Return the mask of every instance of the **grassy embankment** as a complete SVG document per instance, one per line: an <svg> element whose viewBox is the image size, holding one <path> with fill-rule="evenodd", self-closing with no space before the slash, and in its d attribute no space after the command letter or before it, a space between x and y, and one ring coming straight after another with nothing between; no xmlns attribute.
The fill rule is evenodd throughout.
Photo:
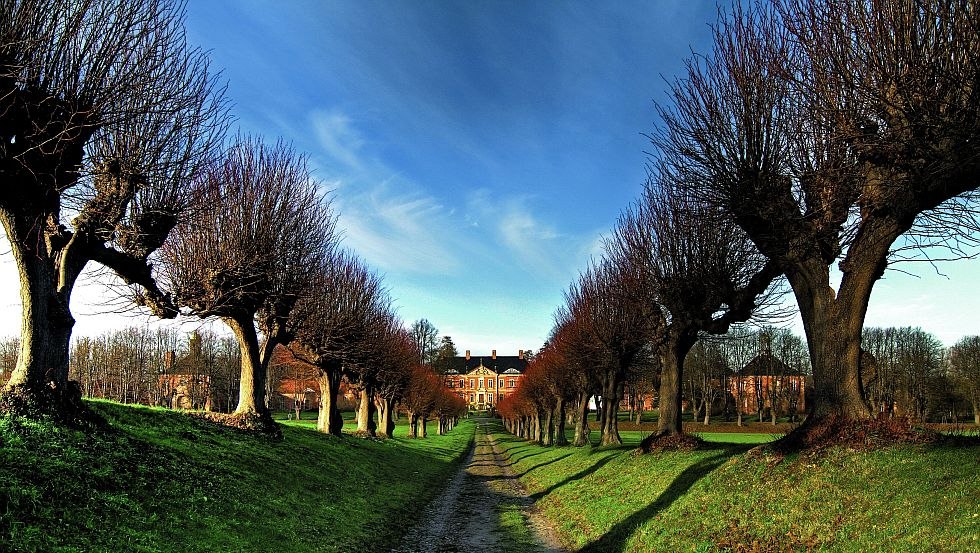
<svg viewBox="0 0 980 553"><path fill-rule="evenodd" d="M406 427L398 427L395 439L385 441L325 436L306 428L285 424L283 442L275 442L204 422L172 411L94 401L89 404L111 423L108 431L85 434L41 423L15 423L0 417L0 551L173 551L177 552L284 551L380 551L399 537L422 505L435 494L469 448L473 435L473 423L464 422L447 436L436 436L434 430L424 441L404 438Z"/></svg>
<svg viewBox="0 0 980 553"><path fill-rule="evenodd" d="M540 448L498 430L495 436L542 512L550 519L571 550L596 552L645 551L980 551L980 446L933 445L899 446L864 452L837 449L817 458L797 455L781 460L732 441L746 440L743 435L709 436L726 442L709 443L703 451L630 455L645 432L624 432L625 447L609 449L575 448Z"/></svg>

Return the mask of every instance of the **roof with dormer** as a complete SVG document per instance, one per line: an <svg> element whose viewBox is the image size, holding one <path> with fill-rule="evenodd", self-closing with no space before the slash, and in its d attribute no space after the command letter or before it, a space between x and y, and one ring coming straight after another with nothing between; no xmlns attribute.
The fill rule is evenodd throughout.
<svg viewBox="0 0 980 553"><path fill-rule="evenodd" d="M519 356L501 356L472 356L468 359L464 356L458 356L452 359L451 367L445 374L469 374L474 373L478 376L485 374L522 374L527 366L527 360Z"/></svg>

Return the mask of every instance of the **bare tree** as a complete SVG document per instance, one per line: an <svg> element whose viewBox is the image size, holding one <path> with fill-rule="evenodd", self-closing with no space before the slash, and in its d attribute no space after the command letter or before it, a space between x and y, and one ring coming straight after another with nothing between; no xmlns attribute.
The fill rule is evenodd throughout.
<svg viewBox="0 0 980 553"><path fill-rule="evenodd" d="M687 74L673 85L673 106L661 108L665 123L655 142L684 154L685 181L704 199L730 212L763 254L778 263L794 290L806 332L815 386L807 428L827 417L865 419L871 415L862 395L860 373L860 336L871 291L891 261L905 257L905 246L946 245L956 257L968 235L961 230L976 228L972 206L980 172L980 143L978 139L980 96L974 93L980 67L980 22L973 3L944 0L839 1L776 0L771 8L738 9L717 27L712 54L689 61ZM836 264L841 274L840 286L832 288L830 266Z"/></svg>
<svg viewBox="0 0 980 553"><path fill-rule="evenodd" d="M567 305L560 308L555 315L555 326L549 340L553 347L560 351L566 362L561 369L561 378L568 388L574 410L575 428L572 445L578 447L590 443L590 431L588 423L589 399L598 388L597 376L594 372L596 349L585 324L586 302L578 300L578 294L566 296Z"/></svg>
<svg viewBox="0 0 980 553"><path fill-rule="evenodd" d="M703 424L708 426L714 405L718 400L722 400L727 392L726 386L728 369L727 361L720 345L715 341L701 338L688 353L684 365L689 368L686 379L688 391L687 395L692 405L695 422L699 419L699 414L703 411Z"/></svg>
<svg viewBox="0 0 980 553"><path fill-rule="evenodd" d="M623 213L612 240L607 243L609 254L618 264L632 267L643 284L646 294L635 296L636 300L648 302L647 309L657 311L666 322L665 331L656 344L663 368L660 383L660 413L657 432L642 444L645 449L659 436L682 433L681 414L684 359L701 333L724 334L731 324L747 320L777 295L774 282L779 273L778 267L764 258L736 224L717 209L695 197L677 183L684 175L676 172L682 153L665 150L656 172L649 179L643 195L634 208Z"/></svg>
<svg viewBox="0 0 980 553"><path fill-rule="evenodd" d="M44 412L69 420L73 411L83 410L77 388L68 390L70 336L74 322L69 300L76 280L91 260L110 268L136 290L141 301L159 315L171 317L177 312L154 282L149 259L191 204L190 183L221 139L227 120L222 88L217 87L205 53L186 44L181 4L165 0L143 0L138 2L50 0L31 1L3 0L0 6L0 170L6 183L0 192L0 219L10 243L20 279L23 312L19 362L4 392L6 410Z"/></svg>
<svg viewBox="0 0 980 553"><path fill-rule="evenodd" d="M4 384L16 367L18 354L20 347L20 341L18 337L12 336L0 339L0 385Z"/></svg>
<svg viewBox="0 0 980 553"><path fill-rule="evenodd" d="M304 314L289 346L295 355L314 364L319 371L318 380L321 390L321 402L317 425L318 430L336 435L341 434L343 424L337 404L340 383L346 366L364 359L367 342L378 306L384 301L385 295L379 278L368 270L354 255L347 252L339 252L323 259L319 264L313 287L318 292L303 299L298 307Z"/></svg>
<svg viewBox="0 0 980 553"><path fill-rule="evenodd" d="M411 330L412 336L416 343L420 356L419 363L432 365L435 358L438 352L439 342L438 329L431 322L424 318L414 321Z"/></svg>
<svg viewBox="0 0 980 553"><path fill-rule="evenodd" d="M638 299L644 292L641 279L634 266L602 260L587 269L565 294L568 311L576 317L584 338L582 343L589 351L586 357L596 362L591 368L596 372L602 396L600 446L622 444L618 431L618 413L619 403L623 396L625 380L633 367L642 361L642 356L650 354L649 343L663 322L658 310L651 312L649 303Z"/></svg>
<svg viewBox="0 0 980 553"><path fill-rule="evenodd" d="M384 327L378 359L378 373L375 387L379 418L378 426L382 434L389 438L393 437L395 422L394 416L398 403L404 395L410 383L411 372L419 357L416 343L411 334L400 326L401 322L393 317Z"/></svg>
<svg viewBox="0 0 980 553"><path fill-rule="evenodd" d="M194 218L177 227L161 251L161 279L178 305L191 314L201 318L218 317L233 331L241 350L240 398L234 415L253 420L259 427L275 432L266 402L266 373L275 345L288 342L292 336L291 320L298 302L304 297L321 291L312 286L317 267L323 257L328 256L335 242L334 218L317 182L312 179L305 159L281 142L270 146L257 139L240 137L221 159L209 165L195 188L201 206Z"/></svg>
<svg viewBox="0 0 980 553"><path fill-rule="evenodd" d="M973 407L974 423L980 426L980 336L966 336L949 349L949 359L952 376L957 387Z"/></svg>

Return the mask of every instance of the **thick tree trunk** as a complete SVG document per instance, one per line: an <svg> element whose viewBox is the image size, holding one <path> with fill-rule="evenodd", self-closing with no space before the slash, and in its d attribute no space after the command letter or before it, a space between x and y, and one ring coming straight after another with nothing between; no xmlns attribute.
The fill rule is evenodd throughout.
<svg viewBox="0 0 980 553"><path fill-rule="evenodd" d="M547 447L553 445L554 437L553 410L550 408L544 408L541 415L539 417L541 429L540 432L540 444Z"/></svg>
<svg viewBox="0 0 980 553"><path fill-rule="evenodd" d="M618 375L614 374L608 374L605 379L603 392L602 407L603 414L600 438L600 446L615 445L622 445L622 440L618 430L618 409L623 387L623 383L618 380Z"/></svg>
<svg viewBox="0 0 980 553"><path fill-rule="evenodd" d="M871 412L864 400L860 372L861 333L873 284L883 274L887 250L897 234L872 238L877 229L872 228L857 238L847 256L849 263L841 282L839 295L829 286L829 268L820 261L801 261L787 276L799 305L811 358L814 382L813 401L809 407L809 416L804 426L809 426L826 417L838 417L855 420L871 418Z"/></svg>
<svg viewBox="0 0 980 553"><path fill-rule="evenodd" d="M2 392L2 409L29 415L49 415L64 420L74 420L76 415L88 411L81 401L81 387L76 383L69 385L69 350L74 320L70 311L70 298L75 280L85 265L85 260L76 256L70 259L59 258L60 268L55 263L56 254L48 253L41 216L25 225L21 216L0 210L0 221L5 229L18 272L22 305L20 347L16 365ZM18 186L7 182L6 186Z"/></svg>
<svg viewBox="0 0 980 553"><path fill-rule="evenodd" d="M566 434L566 407L565 398L559 397L556 403L556 412L555 416L557 423L555 431L555 437L554 444L557 446L564 446L568 445L568 442Z"/></svg>
<svg viewBox="0 0 980 553"><path fill-rule="evenodd" d="M578 415L576 423L574 439L572 445L578 447L583 446L591 442L589 438L590 432L588 421L588 416L589 410L588 403L591 396L590 392L581 392L579 394L577 407L578 411Z"/></svg>
<svg viewBox="0 0 980 553"><path fill-rule="evenodd" d="M388 438L392 438L394 433L395 425L394 416L397 411L396 408L396 401L391 398L383 398L380 403L379 415L380 414L379 428L382 434Z"/></svg>
<svg viewBox="0 0 980 553"><path fill-rule="evenodd" d="M408 438L418 438L418 415L410 410L407 414L409 419L409 431Z"/></svg>
<svg viewBox="0 0 980 553"><path fill-rule="evenodd" d="M674 435L683 433L682 420L682 384L684 359L697 340L696 334L687 329L670 329L663 353L663 370L661 376L658 429L655 435Z"/></svg>
<svg viewBox="0 0 980 553"><path fill-rule="evenodd" d="M365 386L361 388L358 414L358 424L357 431L361 433L365 433L372 437L376 436L377 427L374 416L374 403L372 399L372 393L369 386Z"/></svg>
<svg viewBox="0 0 980 553"><path fill-rule="evenodd" d="M710 402L706 400L704 407L704 415L703 423L706 427L709 425L711 413L711 406Z"/></svg>
<svg viewBox="0 0 980 553"><path fill-rule="evenodd" d="M321 393L321 401L317 421L317 430L337 436L342 435L343 420L337 405L337 397L339 392L340 376L339 371L321 368L317 378Z"/></svg>
<svg viewBox="0 0 980 553"><path fill-rule="evenodd" d="M419 438L427 438L427 425L428 419L427 415L422 415L419 421Z"/></svg>
<svg viewBox="0 0 980 553"><path fill-rule="evenodd" d="M239 344L241 355L241 363L239 401L234 414L252 414L271 420L271 415L265 402L266 380L267 376L260 358L258 339L253 320L253 315L242 315L235 317L227 317L223 319L226 324L233 332Z"/></svg>

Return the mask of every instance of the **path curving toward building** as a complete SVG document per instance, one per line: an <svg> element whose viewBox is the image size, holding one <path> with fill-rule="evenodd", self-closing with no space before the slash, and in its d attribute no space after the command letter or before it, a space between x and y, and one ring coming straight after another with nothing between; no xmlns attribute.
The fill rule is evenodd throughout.
<svg viewBox="0 0 980 553"><path fill-rule="evenodd" d="M420 522L409 530L401 544L391 551L398 553L435 552L457 553L488 552L564 552L549 526L535 513L532 500L505 458L500 452L490 432L491 421L478 418L475 443L465 463L447 484L445 489L425 510Z"/></svg>

